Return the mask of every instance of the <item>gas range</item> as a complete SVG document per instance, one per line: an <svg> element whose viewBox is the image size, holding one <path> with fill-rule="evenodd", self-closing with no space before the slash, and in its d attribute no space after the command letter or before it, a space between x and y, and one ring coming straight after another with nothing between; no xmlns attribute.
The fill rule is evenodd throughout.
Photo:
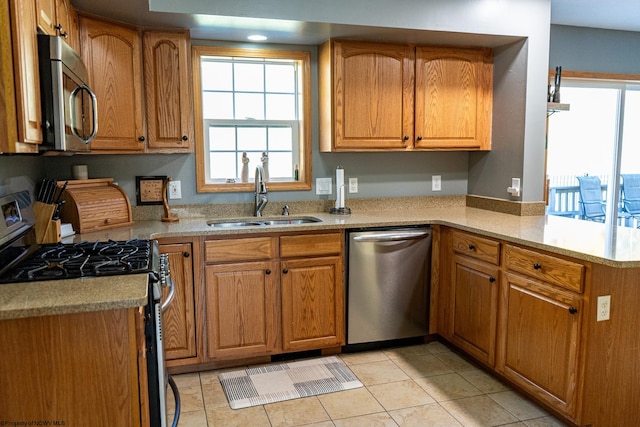
<svg viewBox="0 0 640 427"><path fill-rule="evenodd" d="M157 241L134 239L125 241L104 241L92 242L43 244L32 248L21 246L14 246L4 251L0 257L0 263L10 261L26 251L30 252L23 260L0 275L0 283L25 282L39 280L70 279L77 278L156 272L153 263L158 257Z"/></svg>

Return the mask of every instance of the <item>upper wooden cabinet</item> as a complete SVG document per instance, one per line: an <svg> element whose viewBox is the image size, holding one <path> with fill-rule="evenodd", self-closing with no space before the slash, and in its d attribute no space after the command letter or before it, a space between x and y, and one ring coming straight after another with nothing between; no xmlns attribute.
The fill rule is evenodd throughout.
<svg viewBox="0 0 640 427"><path fill-rule="evenodd" d="M189 35L188 31L172 32L146 31L143 37L145 90L147 129L148 135L147 150L155 152L167 151L174 152L184 151L188 152L192 150L193 130L192 98L191 93L189 58Z"/></svg>
<svg viewBox="0 0 640 427"><path fill-rule="evenodd" d="M492 51L487 48L457 48L429 47L331 40L321 46L319 54L320 130L320 151L396 151L419 150L490 150L493 82Z"/></svg>
<svg viewBox="0 0 640 427"><path fill-rule="evenodd" d="M491 48L458 48L416 47L415 138L415 147L427 149L465 149L488 150L491 145L491 132L493 88L493 57Z"/></svg>
<svg viewBox="0 0 640 427"><path fill-rule="evenodd" d="M38 55L35 2L26 0L17 0L9 2L9 20L5 20L7 11L3 8L3 28L8 28L10 20L12 56L7 46L8 38L3 34L1 45L2 49L2 101L3 112L7 120L5 124L7 130L1 133L4 139L6 133L6 141L0 141L0 151L12 153L38 153L38 146L42 141L43 137L41 124L42 120L38 63ZM9 64L13 63L13 71Z"/></svg>
<svg viewBox="0 0 640 427"><path fill-rule="evenodd" d="M98 134L91 144L91 151L104 150L126 152L143 152L145 136L143 114L141 41L138 30L134 28L81 16L80 19L82 58L89 71L89 83L96 95L98 112Z"/></svg>
<svg viewBox="0 0 640 427"><path fill-rule="evenodd" d="M83 16L80 21L82 56L89 71L90 82L98 100L98 135L91 145L92 152L116 153L153 152L192 152L193 126L188 53L189 32L147 31L142 35L136 28Z"/></svg>
<svg viewBox="0 0 640 427"><path fill-rule="evenodd" d="M37 24L40 29L47 34L52 35L58 35L64 38L71 47L78 52L79 48L79 40L77 16L74 8L69 0L36 0Z"/></svg>
<svg viewBox="0 0 640 427"><path fill-rule="evenodd" d="M320 139L321 151L362 151L396 149L403 150L412 146L414 122L413 106L414 102L414 50L408 46L336 41L330 40L321 46L319 56L320 122Z"/></svg>

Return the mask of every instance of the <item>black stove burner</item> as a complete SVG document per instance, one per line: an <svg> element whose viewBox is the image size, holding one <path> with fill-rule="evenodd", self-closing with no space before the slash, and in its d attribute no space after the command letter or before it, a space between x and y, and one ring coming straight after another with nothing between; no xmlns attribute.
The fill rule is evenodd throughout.
<svg viewBox="0 0 640 427"><path fill-rule="evenodd" d="M151 241L134 239L126 241L85 242L73 244L48 244L42 245L17 266L8 272L0 279L0 283L77 278L91 276L101 276L142 273L151 271L153 255Z"/></svg>

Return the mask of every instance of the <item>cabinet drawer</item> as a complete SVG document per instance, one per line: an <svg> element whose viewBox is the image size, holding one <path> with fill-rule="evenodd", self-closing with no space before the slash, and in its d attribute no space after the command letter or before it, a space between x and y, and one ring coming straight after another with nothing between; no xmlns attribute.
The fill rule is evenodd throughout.
<svg viewBox="0 0 640 427"><path fill-rule="evenodd" d="M506 268L546 281L573 291L582 292L585 266L581 264L574 262L529 250L509 245L505 245L504 255Z"/></svg>
<svg viewBox="0 0 640 427"><path fill-rule="evenodd" d="M280 253L282 257L305 256L327 255L332 254L338 254L342 253L343 241L342 233L326 233L322 234L289 235L280 237Z"/></svg>
<svg viewBox="0 0 640 427"><path fill-rule="evenodd" d="M499 242L484 238L474 235L456 231L452 232L452 246L454 251L467 256L494 264L499 266L500 250L500 244Z"/></svg>
<svg viewBox="0 0 640 427"><path fill-rule="evenodd" d="M267 237L256 237L252 238L226 239L205 241L205 262L220 262L231 261L271 259L277 255L277 247L276 242L277 238Z"/></svg>

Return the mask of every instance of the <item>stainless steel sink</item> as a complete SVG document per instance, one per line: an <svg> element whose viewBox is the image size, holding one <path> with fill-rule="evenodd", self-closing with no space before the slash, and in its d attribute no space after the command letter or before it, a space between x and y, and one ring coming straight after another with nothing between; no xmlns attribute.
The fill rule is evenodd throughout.
<svg viewBox="0 0 640 427"><path fill-rule="evenodd" d="M301 217L290 217L282 216L284 217L270 218L262 218L258 217L247 219L230 219L210 220L206 222L210 227L222 228L246 227L249 226L278 226L297 225L302 224L322 222L322 220L318 218L309 216Z"/></svg>

